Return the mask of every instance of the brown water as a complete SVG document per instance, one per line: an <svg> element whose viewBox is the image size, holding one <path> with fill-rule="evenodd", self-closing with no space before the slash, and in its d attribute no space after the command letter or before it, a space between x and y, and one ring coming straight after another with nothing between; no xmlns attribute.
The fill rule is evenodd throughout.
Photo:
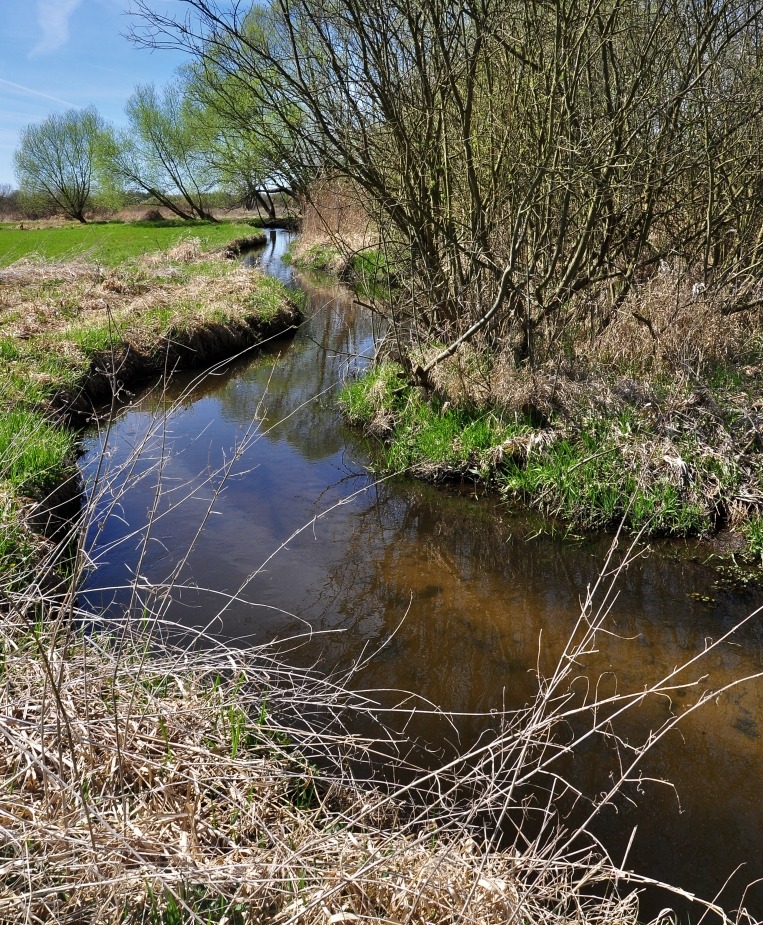
<svg viewBox="0 0 763 925"><path fill-rule="evenodd" d="M173 580L176 588L168 615L189 625L206 626L229 639L241 636L262 640L300 638L291 656L302 664L345 669L364 653L380 649L357 680L365 686L417 691L445 709L468 714L458 720L463 743L491 726L489 711L525 704L537 690L535 667L550 671L580 614L580 602L603 564L611 537L575 541L537 535L533 522L490 499L475 500L473 485L447 492L407 479L373 481L373 449L356 431L345 426L333 403L342 378L367 362L374 348L373 320L341 287L297 277L309 297L308 319L293 340L279 340L255 357L244 357L205 377L178 375L167 390L149 389L120 412L107 432L92 434L81 466L92 477L101 448L106 445L105 477L114 489L99 501L90 532L94 569L83 590L86 600L103 607L156 607L156 587ZM694 712L652 752L644 772L673 782L675 790L654 784L630 788L614 809L606 811L597 829L616 858L638 826L628 866L712 898L739 864L745 864L721 898L733 907L744 883L763 875L763 739L763 681L749 681ZM739 596L712 588L717 577L702 548L682 545L647 551L618 578L618 593L595 653L581 659L581 674L599 680L601 692L642 690L720 636L759 604L754 593ZM698 690L714 689L763 669L763 627L757 617L683 677L707 676L694 688L644 702L621 731L631 742L696 700ZM606 788L612 762L607 752L591 745L569 759L565 772L590 793ZM279 261L289 236L276 232L262 258L266 268L290 281L292 272ZM424 717L413 730L439 749L456 734ZM759 915L763 913L763 889L755 887L746 902ZM137 572L142 599L128 590ZM132 478L125 492L126 465Z"/></svg>

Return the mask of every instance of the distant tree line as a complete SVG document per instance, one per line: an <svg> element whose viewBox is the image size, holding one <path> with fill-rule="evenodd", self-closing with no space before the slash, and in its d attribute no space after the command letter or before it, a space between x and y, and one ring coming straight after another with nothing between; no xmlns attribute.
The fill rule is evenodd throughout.
<svg viewBox="0 0 763 925"><path fill-rule="evenodd" d="M87 212L96 206L118 207L135 202L148 202L164 207L181 219L215 220L211 208L222 205L241 205L273 220L277 202L296 193L281 174L270 147L260 135L250 136L247 120L253 117L250 102L240 93L235 103L238 120L229 120L220 106L215 106L201 70L189 68L179 73L176 81L159 90L153 84L137 86L125 107L126 125L120 129L107 124L94 108L53 113L41 122L25 127L13 159L20 190L9 190L0 207L22 211L31 216L59 212L84 223Z"/></svg>

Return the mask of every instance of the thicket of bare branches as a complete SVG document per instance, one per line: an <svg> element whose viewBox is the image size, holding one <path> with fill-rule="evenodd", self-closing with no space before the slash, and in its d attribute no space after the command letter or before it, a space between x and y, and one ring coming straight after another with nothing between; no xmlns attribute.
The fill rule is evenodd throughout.
<svg viewBox="0 0 763 925"><path fill-rule="evenodd" d="M360 204L379 221L408 288L408 298L397 314L453 348L486 327L493 343L510 348L518 359L539 359L563 334L584 320L598 332L606 329L634 285L653 275L662 260L678 257L694 272L696 284L722 292L729 312L757 305L763 228L760 188L761 37L763 3L729 0L718 3L659 4L637 0L570 0L557 4L503 0L461 4L415 0L280 0L268 7L188 0L183 14L164 14L139 1L143 18L137 38L156 46L180 46L245 86L286 126L291 148L283 157L284 169L337 176L350 183Z"/></svg>

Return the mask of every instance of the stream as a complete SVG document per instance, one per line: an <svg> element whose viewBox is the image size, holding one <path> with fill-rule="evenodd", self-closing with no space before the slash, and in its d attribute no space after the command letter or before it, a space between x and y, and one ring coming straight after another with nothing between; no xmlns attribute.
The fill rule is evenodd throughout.
<svg viewBox="0 0 763 925"><path fill-rule="evenodd" d="M293 339L280 338L203 376L185 371L136 395L110 421L89 433L80 463L85 478L108 487L94 502L88 542L93 565L81 594L87 606L142 615L141 588L175 585L166 618L230 639L281 640L295 662L335 671L378 649L361 673L363 687L410 690L463 717L460 730L465 742L478 736L490 711L525 705L537 690L536 668L553 668L580 614L580 603L604 564L612 536L569 538L539 533L537 519L510 509L472 484L446 490L405 478L380 478L374 474L374 447L336 410L335 395L343 380L368 363L374 351L374 320L346 289L329 280L296 273L282 261L290 233L272 230L267 247L255 257L264 269L307 293L306 320ZM739 903L745 884L763 875L763 738L763 684L763 680L745 682L688 715L649 755L642 773L671 782L634 784L599 821L597 832L618 861L637 826L627 867L712 899L741 864L719 898L731 909ZM719 590L707 546L686 541L647 549L620 574L607 629L580 672L598 680L602 692L641 690L719 637L758 606L756 594ZM728 642L709 652L686 677L705 678L697 687L644 701L623 735L636 737L696 700L698 691L763 671L763 625L754 617ZM605 789L612 764L607 756L591 747L570 759L569 772L582 788ZM443 726L421 717L415 732L439 748ZM763 886L751 888L744 903L763 917ZM674 903L665 895L646 901L644 912Z"/></svg>

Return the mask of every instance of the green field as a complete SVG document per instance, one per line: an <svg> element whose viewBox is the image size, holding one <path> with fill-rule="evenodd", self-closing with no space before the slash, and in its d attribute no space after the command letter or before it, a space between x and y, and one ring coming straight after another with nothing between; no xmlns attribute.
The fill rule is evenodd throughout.
<svg viewBox="0 0 763 925"><path fill-rule="evenodd" d="M249 225L241 223L214 223L198 221L164 220L165 221L128 223L116 222L91 223L84 225L74 223L60 226L37 228L5 223L0 225L0 266L7 266L24 257L38 255L50 260L69 260L80 256L105 265L113 266L144 253L165 250L192 236L200 239L204 249L224 245L232 240L252 234L253 230Z"/></svg>

